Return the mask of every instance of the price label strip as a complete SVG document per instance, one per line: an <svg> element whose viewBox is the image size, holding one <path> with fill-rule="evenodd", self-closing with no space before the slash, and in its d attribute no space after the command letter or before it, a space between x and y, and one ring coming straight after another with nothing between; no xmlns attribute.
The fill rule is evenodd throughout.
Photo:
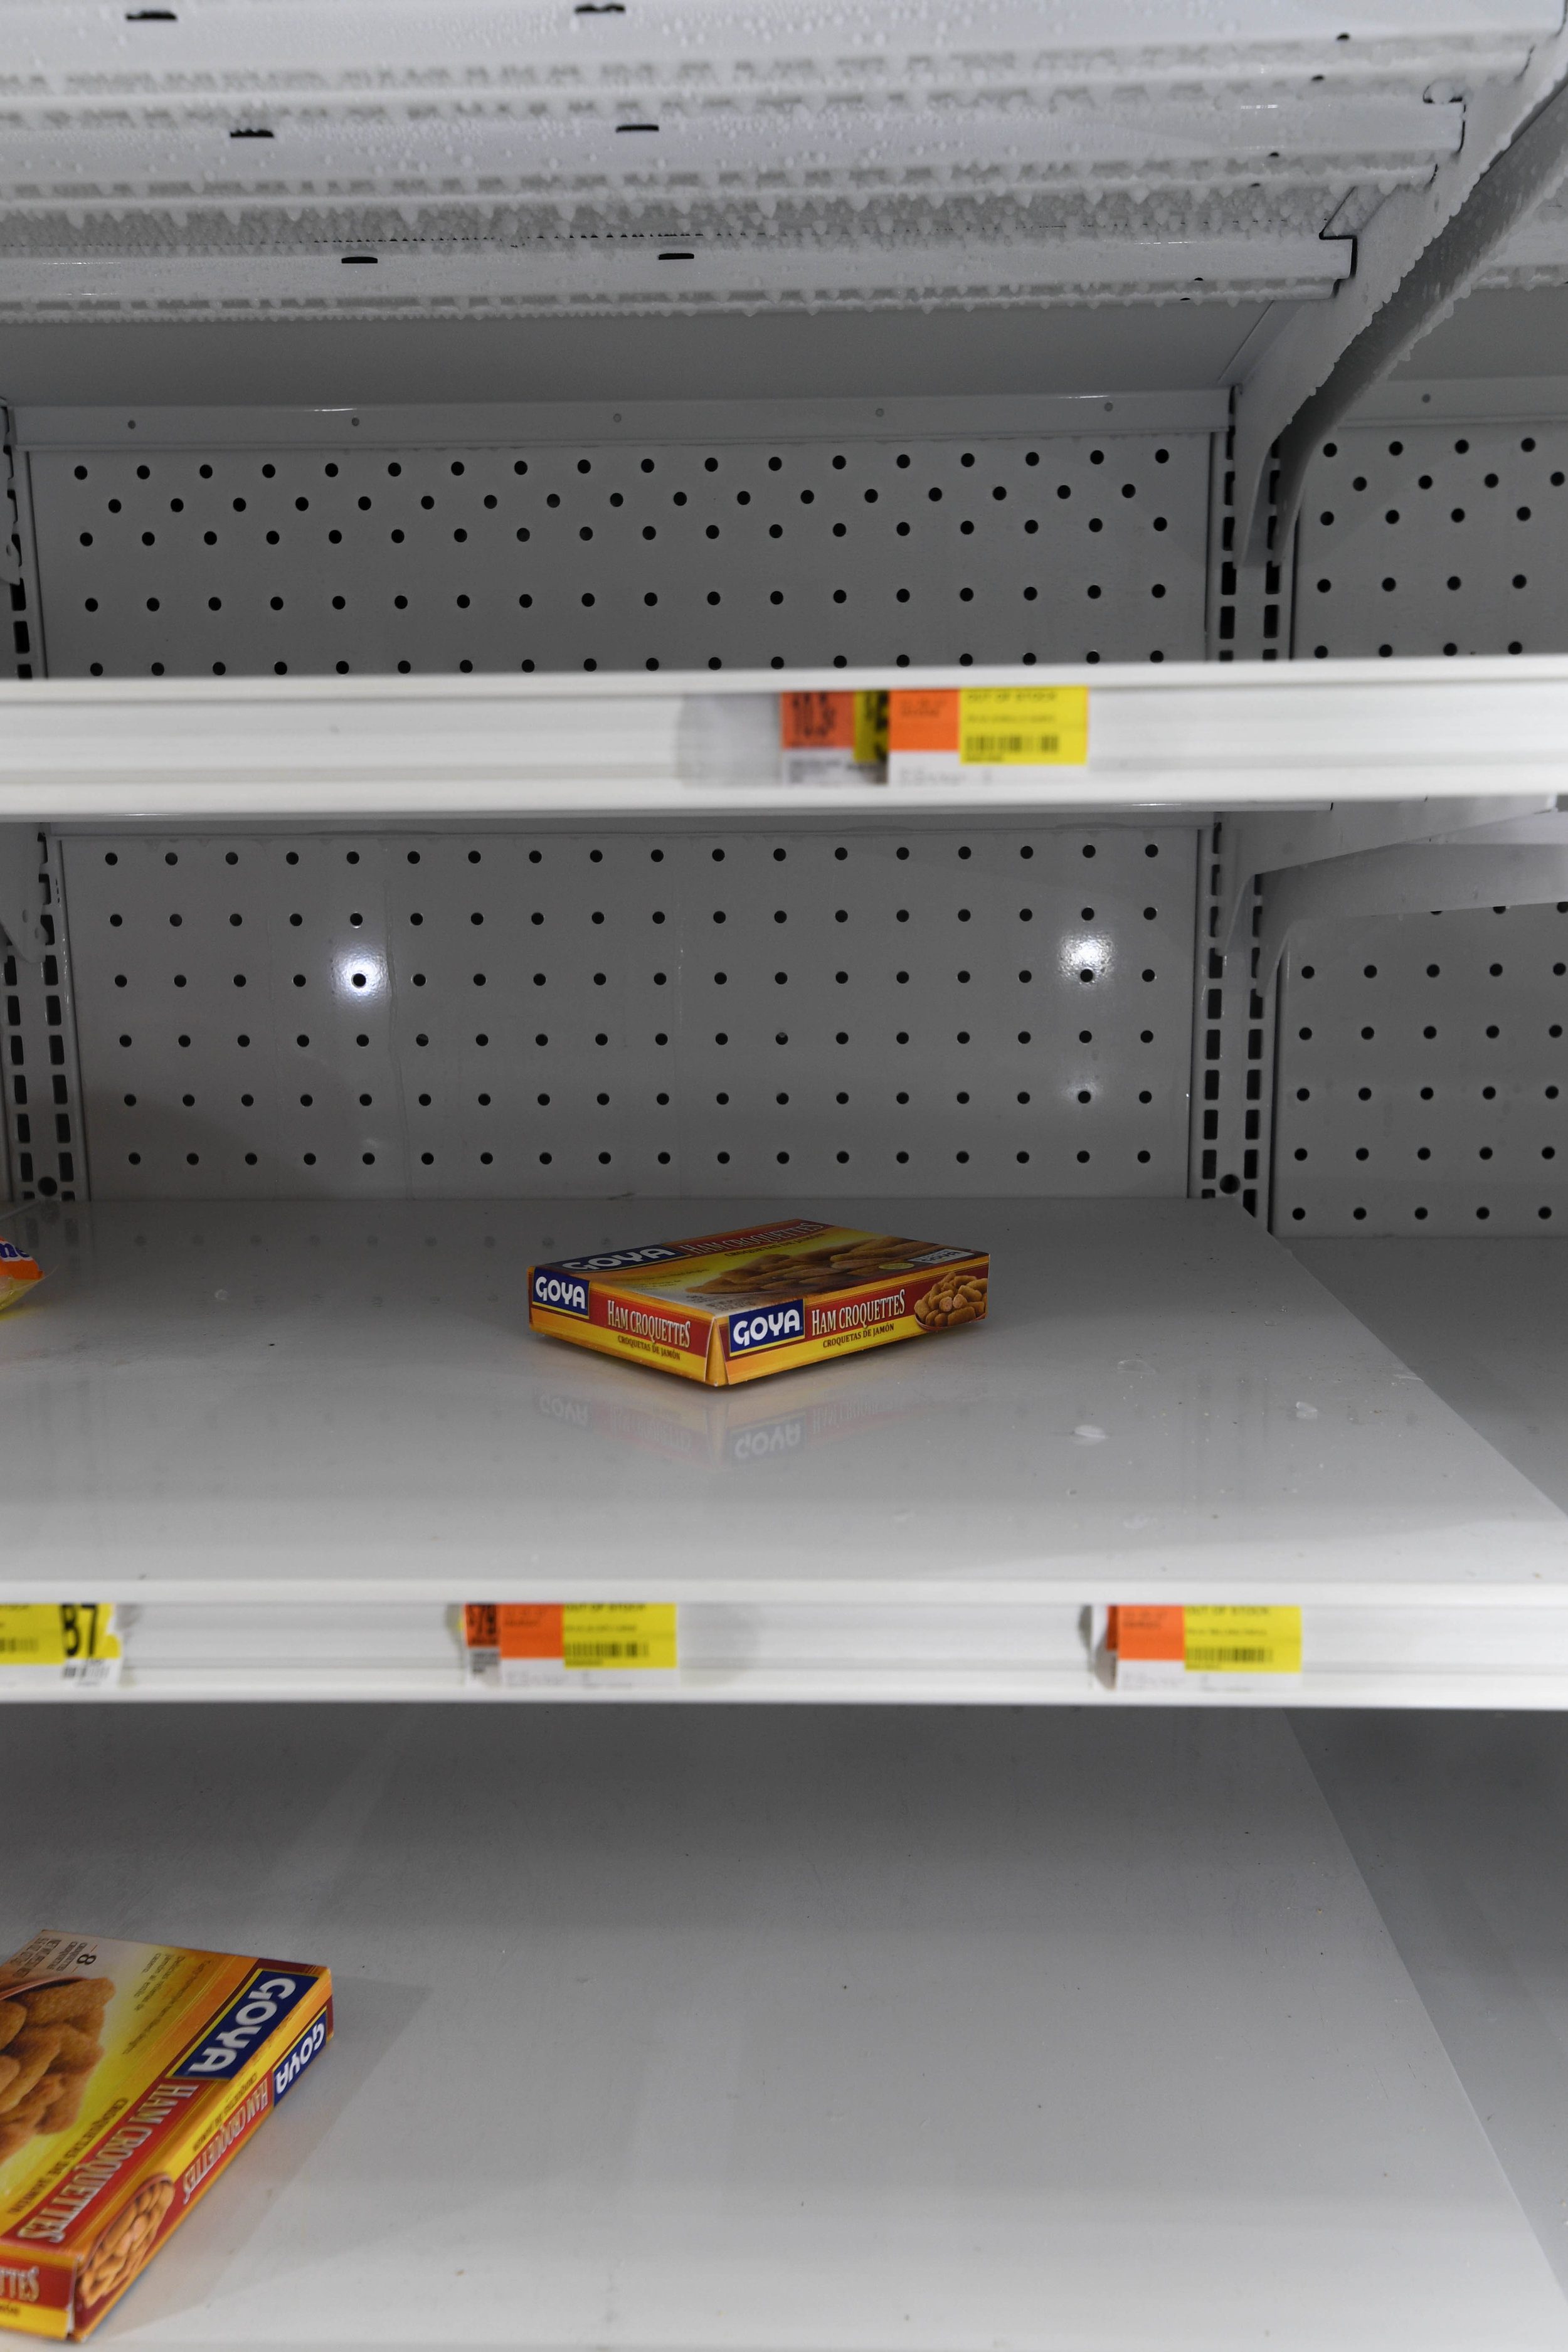
<svg viewBox="0 0 1568 2352"><path fill-rule="evenodd" d="M76 1603L39 1604L0 1605L0 1688L36 1689L55 1685L102 1689L119 1683L123 1661L121 1640L115 1631L113 1604Z"/></svg>
<svg viewBox="0 0 1568 2352"><path fill-rule="evenodd" d="M677 1607L659 1603L554 1604L469 1603L463 1610L465 1672L468 1685L483 1688L565 1687L579 1674L672 1673L679 1665Z"/></svg>
<svg viewBox="0 0 1568 2352"><path fill-rule="evenodd" d="M1027 781L1019 772L1086 765L1089 757L1089 695L1088 688L1018 688L892 691L888 698L889 779L894 785Z"/></svg>
<svg viewBox="0 0 1568 2352"><path fill-rule="evenodd" d="M1166 1690L1191 1685L1194 1677L1256 1675L1300 1677L1302 1668L1302 1612L1299 1607L1272 1605L1181 1606L1119 1606L1106 1610L1102 1647L1112 1666L1118 1690Z"/></svg>

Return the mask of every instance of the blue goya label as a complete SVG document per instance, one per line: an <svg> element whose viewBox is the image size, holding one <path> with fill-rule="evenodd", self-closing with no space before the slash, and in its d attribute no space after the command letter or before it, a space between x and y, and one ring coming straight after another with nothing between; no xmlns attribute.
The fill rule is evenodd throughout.
<svg viewBox="0 0 1568 2352"><path fill-rule="evenodd" d="M273 2068L273 2104L279 2102L305 2069L324 2046L327 2036L327 2014L324 2010Z"/></svg>
<svg viewBox="0 0 1568 2352"><path fill-rule="evenodd" d="M230 2074L275 2032L281 2021L316 1989L320 1979L311 1973L266 1962L259 1963L244 1986L185 2057L170 2071L174 2078L213 2079Z"/></svg>
<svg viewBox="0 0 1568 2352"><path fill-rule="evenodd" d="M763 1349L799 1341L805 1337L804 1301L798 1299L733 1313L728 1318L729 1344L731 1355L753 1354Z"/></svg>
<svg viewBox="0 0 1568 2352"><path fill-rule="evenodd" d="M531 1299L534 1306L587 1319L589 1315L589 1284L586 1277L561 1266L535 1267L531 1276Z"/></svg>

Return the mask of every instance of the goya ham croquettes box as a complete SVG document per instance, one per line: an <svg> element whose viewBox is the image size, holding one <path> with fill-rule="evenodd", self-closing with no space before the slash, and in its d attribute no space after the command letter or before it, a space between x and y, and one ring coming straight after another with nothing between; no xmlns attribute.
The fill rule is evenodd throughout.
<svg viewBox="0 0 1568 2352"><path fill-rule="evenodd" d="M767 1225L584 1256L531 1267L529 1274L530 1326L540 1332L720 1387L981 1319L987 1313L988 1254L793 1218Z"/></svg>
<svg viewBox="0 0 1568 2352"><path fill-rule="evenodd" d="M79 2340L105 2315L321 2049L331 2032L331 1985L326 1968L91 1937L45 1930L0 1969L0 2325L51 2338Z"/></svg>

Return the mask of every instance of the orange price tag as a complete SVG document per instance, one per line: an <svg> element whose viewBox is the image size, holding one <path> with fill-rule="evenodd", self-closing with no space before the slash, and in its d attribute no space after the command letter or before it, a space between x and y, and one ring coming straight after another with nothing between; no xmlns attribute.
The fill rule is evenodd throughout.
<svg viewBox="0 0 1568 2352"><path fill-rule="evenodd" d="M781 696L781 748L791 751L854 751L856 728L855 695L848 692L787 692Z"/></svg>
<svg viewBox="0 0 1568 2352"><path fill-rule="evenodd" d="M491 1654L497 1660L562 1659L563 1645L563 1612L562 1604L466 1604L464 1611L465 1648L470 1653Z"/></svg>
<svg viewBox="0 0 1568 2352"><path fill-rule="evenodd" d="M893 690L889 697L889 737L890 752L958 753L960 735L960 696L957 690Z"/></svg>
<svg viewBox="0 0 1568 2352"><path fill-rule="evenodd" d="M563 1685L574 1674L676 1669L678 1663L678 1614L674 1604L673 1603L466 1604L462 1614L466 1676L470 1684L493 1688Z"/></svg>
<svg viewBox="0 0 1568 2352"><path fill-rule="evenodd" d="M1110 1612L1115 1622L1115 1639L1111 1643L1121 1660L1168 1661L1185 1667L1185 1610L1180 1606L1122 1606Z"/></svg>

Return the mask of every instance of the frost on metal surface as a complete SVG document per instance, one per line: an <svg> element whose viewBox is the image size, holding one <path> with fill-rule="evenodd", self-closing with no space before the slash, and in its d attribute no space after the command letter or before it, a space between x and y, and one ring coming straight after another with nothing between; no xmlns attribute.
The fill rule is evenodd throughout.
<svg viewBox="0 0 1568 2352"><path fill-rule="evenodd" d="M442 8L267 0L207 0L165 16L56 0L4 8L13 67L0 77L0 315L104 310L152 299L160 313L630 309L1325 295L1350 267L1349 235L1393 188L1420 184L1460 143L1467 97L1520 72L1552 18L1544 5L1350 8L1330 24L1304 7L1166 12L1133 7L912 5L894 12L722 5Z"/></svg>
<svg viewBox="0 0 1568 2352"><path fill-rule="evenodd" d="M1483 289L1525 289L1568 284L1568 192L1561 191L1542 203L1530 218L1511 234L1493 267L1478 281Z"/></svg>
<svg viewBox="0 0 1568 2352"><path fill-rule="evenodd" d="M1127 825L884 834L345 834L74 836L65 845L93 1191L98 1198L840 1194L858 1192L1179 1196L1185 1191L1194 870L1192 830Z"/></svg>

